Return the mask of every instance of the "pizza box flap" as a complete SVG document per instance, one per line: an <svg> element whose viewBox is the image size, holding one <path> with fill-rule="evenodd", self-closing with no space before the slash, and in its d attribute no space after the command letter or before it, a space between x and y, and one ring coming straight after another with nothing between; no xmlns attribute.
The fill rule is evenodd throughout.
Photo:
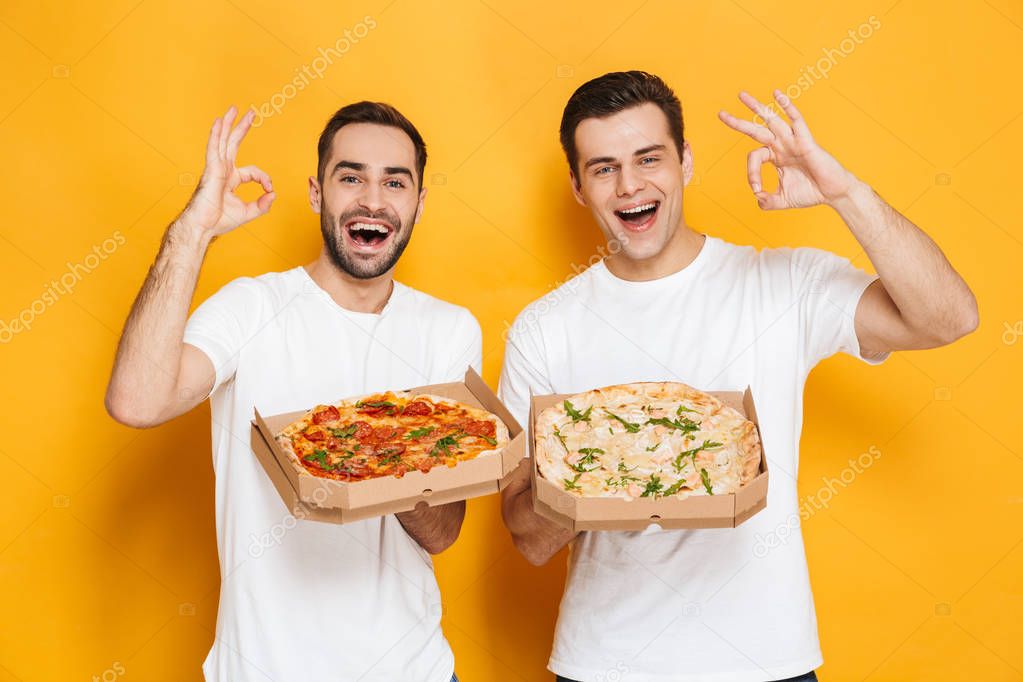
<svg viewBox="0 0 1023 682"><path fill-rule="evenodd" d="M533 431L536 417L542 410L571 396L571 394L531 395L527 447L532 463L531 472L534 509L538 514L574 531L595 530L641 530L653 523L665 529L735 527L765 507L768 487L767 456L761 456L760 473L737 492L720 495L697 495L682 499L664 499L582 498L569 493L554 483L540 476L535 461ZM748 387L743 391L705 391L743 414L759 428L752 392Z"/></svg>
<svg viewBox="0 0 1023 682"><path fill-rule="evenodd" d="M286 453L273 435L304 415L308 409L264 417L255 409L252 424L254 451L289 508L307 510L307 517L336 522L343 522L411 510L421 504L438 505L498 492L525 454L525 432L478 374L469 366L463 381L428 385L407 389L416 393L434 394L485 409L497 415L508 428L510 440L508 446L498 453L461 462L455 467L436 467L426 474L416 469L399 478L391 476L351 482L322 478L312 475Z"/></svg>

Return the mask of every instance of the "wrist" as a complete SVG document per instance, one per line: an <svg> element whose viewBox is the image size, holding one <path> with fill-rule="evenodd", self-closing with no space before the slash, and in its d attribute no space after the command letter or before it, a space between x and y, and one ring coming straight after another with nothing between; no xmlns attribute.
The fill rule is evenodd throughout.
<svg viewBox="0 0 1023 682"><path fill-rule="evenodd" d="M864 205L863 202L868 201L874 194L873 189L866 183L858 179L850 173L849 183L844 191L836 195L827 198L826 204L841 214L848 211Z"/></svg>
<svg viewBox="0 0 1023 682"><path fill-rule="evenodd" d="M215 236L212 231L204 228L194 222L186 212L181 214L169 227L167 233L168 240L184 247L204 253Z"/></svg>

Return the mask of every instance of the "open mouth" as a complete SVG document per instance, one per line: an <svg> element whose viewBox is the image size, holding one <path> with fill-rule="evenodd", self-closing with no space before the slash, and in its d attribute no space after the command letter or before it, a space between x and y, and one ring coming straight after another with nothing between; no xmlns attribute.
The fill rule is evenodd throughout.
<svg viewBox="0 0 1023 682"><path fill-rule="evenodd" d="M660 202L658 201L649 201L644 203L614 211L615 214L627 229L634 231L641 231L647 229L652 225L658 211Z"/></svg>
<svg viewBox="0 0 1023 682"><path fill-rule="evenodd" d="M364 250L377 250L386 242L394 230L391 226L385 223L363 219L355 219L345 225L345 231L352 243L357 247Z"/></svg>

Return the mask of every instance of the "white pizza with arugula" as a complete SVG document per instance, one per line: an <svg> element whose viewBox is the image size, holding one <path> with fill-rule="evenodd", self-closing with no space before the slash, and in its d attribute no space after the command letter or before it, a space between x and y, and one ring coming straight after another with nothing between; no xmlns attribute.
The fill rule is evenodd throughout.
<svg viewBox="0 0 1023 682"><path fill-rule="evenodd" d="M735 409L708 394L678 382L639 382L605 387L573 395L537 414L534 426L534 452L539 475L566 491L579 497L656 498L683 498L696 495L717 495L735 492L758 475L763 451L756 425Z"/></svg>

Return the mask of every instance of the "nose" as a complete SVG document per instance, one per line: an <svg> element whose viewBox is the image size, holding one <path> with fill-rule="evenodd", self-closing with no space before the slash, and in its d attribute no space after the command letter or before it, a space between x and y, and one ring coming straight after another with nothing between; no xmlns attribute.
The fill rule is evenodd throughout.
<svg viewBox="0 0 1023 682"><path fill-rule="evenodd" d="M633 195L644 188L644 183L642 178L638 172L628 164L622 166L618 174L617 181L616 192L619 197L625 197Z"/></svg>
<svg viewBox="0 0 1023 682"><path fill-rule="evenodd" d="M364 189L359 196L359 204L371 213L375 213L387 207L384 201L382 189L379 183L373 182L367 182L363 184Z"/></svg>

